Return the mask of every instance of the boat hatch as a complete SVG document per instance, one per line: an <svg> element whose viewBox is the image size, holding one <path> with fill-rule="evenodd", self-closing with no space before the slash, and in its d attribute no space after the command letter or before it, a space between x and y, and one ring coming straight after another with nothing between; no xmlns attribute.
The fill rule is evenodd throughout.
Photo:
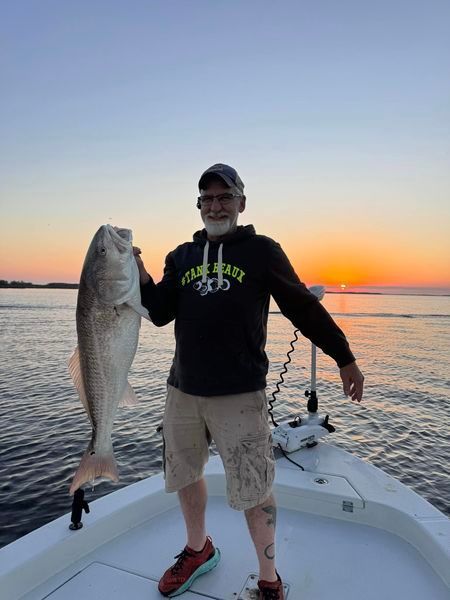
<svg viewBox="0 0 450 600"><path fill-rule="evenodd" d="M161 600L161 595L158 590L156 581L128 571L97 562L93 562L47 596L44 600L77 600L81 597L85 600L123 600L123 598L131 598L135 600ZM247 578L240 592L232 595L237 600L256 600L258 596L257 582L258 578L257 573L251 573ZM183 600L198 600L206 598L204 594L198 594L188 590L183 595ZM284 584L284 591L286 600L288 599L289 585ZM223 596L207 595L211 599L221 600Z"/></svg>
<svg viewBox="0 0 450 600"><path fill-rule="evenodd" d="M318 504L335 504L341 511L352 512L356 509L365 509L364 500L356 491L346 478L330 474L305 472L298 471L293 475L292 471L287 469L283 471L280 469L281 472L277 473L277 495L286 495L286 505L289 506L288 496L292 496L293 505L301 509L314 511L313 508Z"/></svg>
<svg viewBox="0 0 450 600"><path fill-rule="evenodd" d="M94 562L78 573L49 595L44 600L89 600L122 600L126 598L137 600L161 600L162 597L158 590L156 581L113 567L100 563ZM188 591L183 594L183 600L199 600L205 596Z"/></svg>

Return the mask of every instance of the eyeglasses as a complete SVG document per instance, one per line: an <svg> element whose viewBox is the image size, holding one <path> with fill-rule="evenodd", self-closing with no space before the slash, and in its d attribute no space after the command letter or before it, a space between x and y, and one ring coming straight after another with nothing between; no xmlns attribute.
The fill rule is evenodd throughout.
<svg viewBox="0 0 450 600"><path fill-rule="evenodd" d="M241 197L241 194L226 193L222 193L214 196L212 195L207 195L199 196L197 200L198 200L197 205L198 207L203 206L210 207L215 199L223 206L227 206L237 197Z"/></svg>

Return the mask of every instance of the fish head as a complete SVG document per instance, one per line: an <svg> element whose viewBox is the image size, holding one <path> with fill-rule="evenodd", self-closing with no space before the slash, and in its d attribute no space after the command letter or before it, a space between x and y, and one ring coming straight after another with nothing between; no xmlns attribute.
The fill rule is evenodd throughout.
<svg viewBox="0 0 450 600"><path fill-rule="evenodd" d="M139 275L132 247L132 231L128 229L115 227L108 224L100 227L94 236L89 247L83 267L82 277L89 288L94 291L99 300L104 304L117 305L127 302L139 292Z"/></svg>

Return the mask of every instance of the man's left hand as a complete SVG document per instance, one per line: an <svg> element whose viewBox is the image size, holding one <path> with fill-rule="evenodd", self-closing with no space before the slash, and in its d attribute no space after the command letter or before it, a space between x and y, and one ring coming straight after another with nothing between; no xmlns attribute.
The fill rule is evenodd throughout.
<svg viewBox="0 0 450 600"><path fill-rule="evenodd" d="M340 374L343 384L343 389L346 396L350 396L353 401L361 402L363 393L363 387L364 377L355 361L349 364L344 367L340 368Z"/></svg>

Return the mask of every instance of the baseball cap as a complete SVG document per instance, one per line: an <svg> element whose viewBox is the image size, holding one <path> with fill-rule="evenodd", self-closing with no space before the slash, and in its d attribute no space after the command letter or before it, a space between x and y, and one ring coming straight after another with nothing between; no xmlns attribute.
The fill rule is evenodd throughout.
<svg viewBox="0 0 450 600"><path fill-rule="evenodd" d="M217 163L208 168L202 175L198 185L200 190L205 189L205 185L207 184L208 176L213 175L220 177L229 187L234 187L238 189L238 191L243 192L244 188L244 184L235 169L227 164Z"/></svg>

